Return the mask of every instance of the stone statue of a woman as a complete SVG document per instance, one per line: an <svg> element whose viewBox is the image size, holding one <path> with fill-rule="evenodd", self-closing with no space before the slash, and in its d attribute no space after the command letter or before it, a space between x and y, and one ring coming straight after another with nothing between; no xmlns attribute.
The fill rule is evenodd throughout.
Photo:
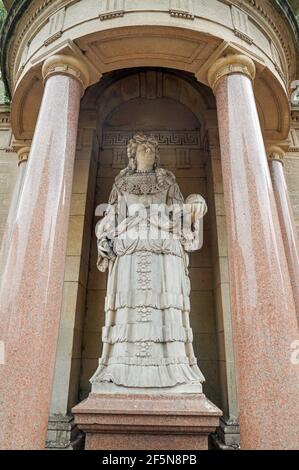
<svg viewBox="0 0 299 470"><path fill-rule="evenodd" d="M159 168L158 141L153 137L138 133L130 141L127 148L129 164L116 178L110 197L107 211L96 227L98 246L98 267L100 271L108 270L107 293L105 303L106 317L102 335L103 349L98 368L91 379L93 392L109 391L164 392L201 392L204 378L197 365L192 346L192 330L189 323L190 303L190 282L188 274L188 252L200 248L199 237L199 222L208 209L201 195L191 195L185 201L171 171Z"/></svg>

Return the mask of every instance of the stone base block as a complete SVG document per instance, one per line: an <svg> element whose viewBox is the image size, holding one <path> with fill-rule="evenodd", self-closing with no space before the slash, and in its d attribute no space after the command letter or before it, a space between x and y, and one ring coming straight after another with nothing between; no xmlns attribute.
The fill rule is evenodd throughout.
<svg viewBox="0 0 299 470"><path fill-rule="evenodd" d="M220 418L220 425L217 431L217 433L221 441L222 442L223 442L225 446L230 447L237 449L240 447L240 431L239 424L236 420L232 420Z"/></svg>
<svg viewBox="0 0 299 470"><path fill-rule="evenodd" d="M89 450L203 450L208 448L208 435L213 432L219 424L219 418L223 413L206 398L204 394L173 394L169 395L163 394L109 394L91 393L87 399L73 408L76 423L80 429L86 433L86 441L85 448Z"/></svg>
<svg viewBox="0 0 299 470"><path fill-rule="evenodd" d="M73 416L67 415L58 415L52 415L49 417L47 434L46 443L46 448L49 450L68 450L81 449L83 441L83 435L82 434L74 423L74 419Z"/></svg>

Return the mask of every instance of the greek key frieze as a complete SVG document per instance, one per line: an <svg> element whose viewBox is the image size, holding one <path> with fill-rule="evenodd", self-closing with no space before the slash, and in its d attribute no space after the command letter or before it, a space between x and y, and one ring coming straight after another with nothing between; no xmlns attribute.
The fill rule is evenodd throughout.
<svg viewBox="0 0 299 470"><path fill-rule="evenodd" d="M200 146L200 135L199 131L162 131L157 130L149 132L157 139L160 146L167 146L171 145L178 146ZM133 137L134 131L108 131L103 134L103 148L119 146L122 147L126 146L131 138Z"/></svg>

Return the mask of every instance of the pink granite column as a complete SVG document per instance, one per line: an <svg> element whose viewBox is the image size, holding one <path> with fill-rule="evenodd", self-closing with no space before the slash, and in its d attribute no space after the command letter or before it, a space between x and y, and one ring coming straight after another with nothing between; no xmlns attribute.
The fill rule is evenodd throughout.
<svg viewBox="0 0 299 470"><path fill-rule="evenodd" d="M35 131L26 173L13 228L11 242L5 261L1 267L2 281L0 287L0 339L4 344L4 364L0 364L0 449L44 449L45 443L54 367L62 298L67 235L80 99L88 80L88 74L84 65L72 57L55 55L46 60L43 67L43 75L46 81L45 88Z"/></svg>
<svg viewBox="0 0 299 470"><path fill-rule="evenodd" d="M291 282L295 303L298 321L299 325L299 242L290 199L283 169L284 161L284 150L277 146L270 146L268 149L268 156L270 171L278 213L287 261L290 275Z"/></svg>
<svg viewBox="0 0 299 470"><path fill-rule="evenodd" d="M251 82L255 74L255 66L252 60L240 54L219 59L209 70L209 81L216 96L219 127L227 229L234 349L235 355L240 419L241 447L245 449L299 449L299 365L291 364L292 343L299 338L294 302L281 232L262 135Z"/></svg>

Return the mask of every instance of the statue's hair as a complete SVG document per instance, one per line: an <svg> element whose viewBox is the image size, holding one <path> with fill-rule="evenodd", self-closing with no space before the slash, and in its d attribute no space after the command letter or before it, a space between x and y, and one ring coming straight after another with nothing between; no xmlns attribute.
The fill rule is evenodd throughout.
<svg viewBox="0 0 299 470"><path fill-rule="evenodd" d="M140 144L147 144L153 146L155 151L155 160L153 168L155 170L159 165L160 158L159 156L158 141L155 136L151 135L147 135L142 132L137 132L129 142L127 146L127 154L129 162L127 168L126 167L127 172L130 172L130 169L133 173L137 167L136 156L137 146Z"/></svg>
<svg viewBox="0 0 299 470"><path fill-rule="evenodd" d="M158 186L162 188L165 183L165 179L171 186L175 181L175 176L169 171L165 169L159 167L160 159L159 151L158 146L158 142L157 138L153 135L147 135L142 132L137 132L129 142L127 148L128 163L127 167L120 171L115 180L117 182L121 180L125 176L132 174L136 171L137 167L136 157L137 147L140 144L148 144L154 147L155 155L155 160L153 166L153 168L156 174L157 182Z"/></svg>

